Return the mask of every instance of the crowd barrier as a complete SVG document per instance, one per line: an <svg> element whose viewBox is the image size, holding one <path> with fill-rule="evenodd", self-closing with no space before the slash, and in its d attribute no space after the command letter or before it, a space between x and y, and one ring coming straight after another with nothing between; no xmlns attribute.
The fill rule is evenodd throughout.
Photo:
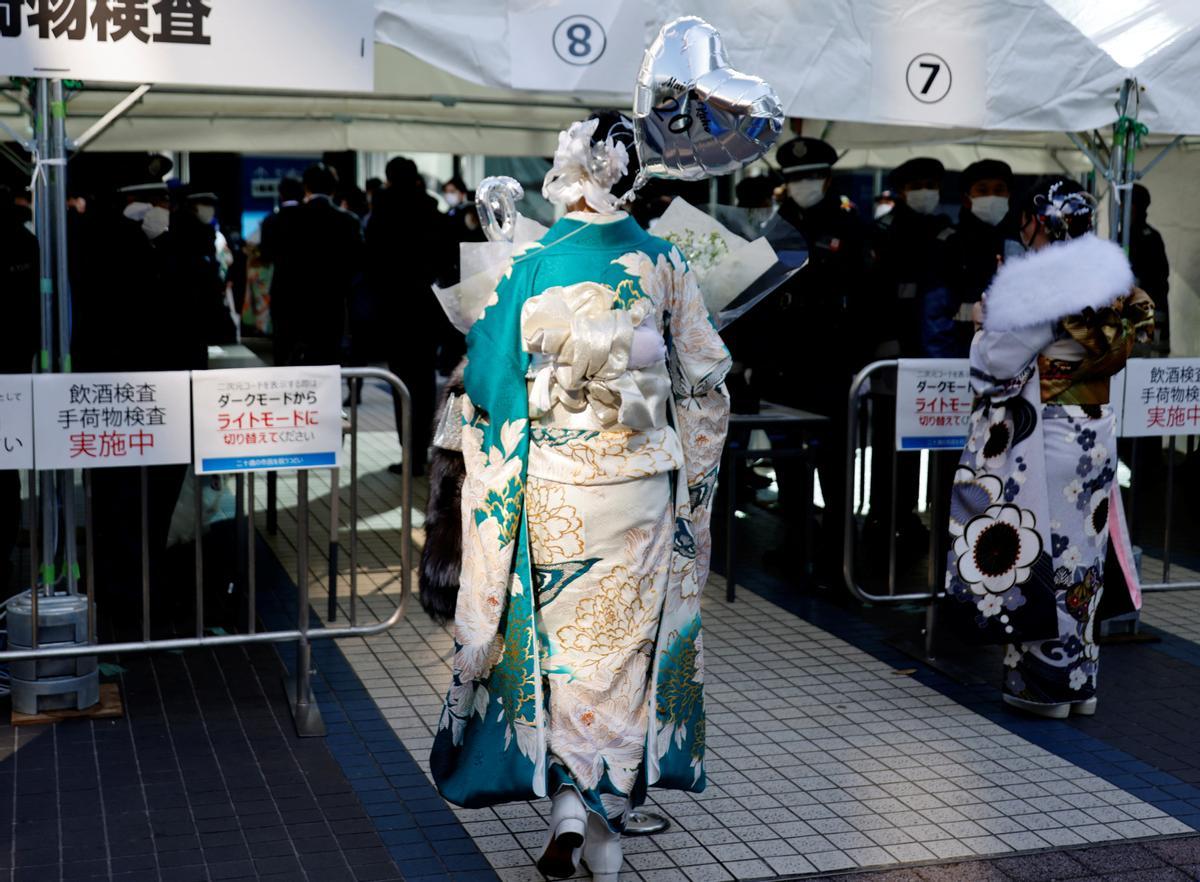
<svg viewBox="0 0 1200 882"><path fill-rule="evenodd" d="M897 584L897 480L901 458L918 456L919 450L899 450L893 438L887 438L887 450L874 449L872 420L887 411L899 418L899 400L894 378L900 360L878 360L864 367L853 379L849 392L845 498L845 541L843 551L843 576L850 593L862 602L885 605L913 604L926 605L925 648L927 657L933 656L939 598L943 598L948 539L938 527L944 517L950 489L944 485L946 458L958 459L961 448L927 449L928 465L925 475L927 507L930 527L926 585L919 589L901 589ZM868 590L858 572L859 522L868 511L870 495L868 491L871 457L881 455L891 458L890 511L873 513L886 524L887 550L886 593ZM1165 457L1165 489L1162 548L1162 579L1141 584L1143 592L1155 592L1199 589L1200 582L1192 579L1172 579L1172 538L1175 495L1177 446L1182 443L1188 457L1196 451L1196 435L1183 432L1168 437L1169 455ZM1130 479L1127 507L1131 526L1137 538L1136 522L1141 496L1138 491L1138 476L1135 468ZM1128 438L1135 464L1140 450L1152 445L1155 452L1163 448L1162 436ZM1124 396L1113 405L1124 409ZM881 550L872 548L872 559Z"/></svg>
<svg viewBox="0 0 1200 882"><path fill-rule="evenodd" d="M412 480L410 461L412 404L409 392L398 376L377 368L343 368L342 380L375 379L385 381L401 400L401 443L403 464L400 599L387 620L364 626L358 623L358 396L351 396L349 438L348 625L336 627L312 627L309 593L309 471L297 470L297 572L298 618L294 629L258 630L256 617L254 500L255 472L235 475L238 568L245 582L247 603L245 632L236 634L205 634L201 477L194 477L195 557L195 635L153 639L151 635L151 605L147 467L141 467L141 640L99 643L96 622L92 471L83 469L85 554L83 571L86 598L79 596L79 569L69 555L63 579L44 578L57 569L55 562L40 560L39 508L47 503L39 491L38 473L31 473L30 490L31 583L37 587L27 593L31 610L32 633L29 647L14 649L11 644L0 655L0 662L42 664L56 660L156 651L222 647L266 643L296 642L296 675L289 683L289 698L300 735L323 735L325 730L311 691L311 647L312 641L372 636L387 631L403 619L411 589L411 538ZM86 642L43 646L38 631L39 605L59 603L61 598L76 598L86 603ZM330 540L330 598L327 619L335 620L339 579L338 528L340 485L337 467L332 472ZM73 543L74 502L69 496L64 505L65 539Z"/></svg>

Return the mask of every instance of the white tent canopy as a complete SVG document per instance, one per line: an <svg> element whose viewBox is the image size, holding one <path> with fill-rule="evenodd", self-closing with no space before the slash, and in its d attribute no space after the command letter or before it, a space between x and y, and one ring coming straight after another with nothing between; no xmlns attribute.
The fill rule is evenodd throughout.
<svg viewBox="0 0 1200 882"><path fill-rule="evenodd" d="M777 87L788 116L866 122L929 122L933 117L909 115L895 100L888 66L897 60L903 66L924 52L948 59L964 89L978 88L981 99L933 109L942 123L989 130L1074 131L1105 127L1117 118L1113 106L1122 81L1136 77L1145 89L1140 118L1156 133L1200 134L1200 103L1194 100L1194 84L1200 80L1200 4L1192 0L901 0L663 0L610 0L601 11L580 0L458 0L451 9L421 0L378 0L377 38L471 82L504 88L541 79L552 89L571 92L583 86L617 95L629 95L641 51L664 21L686 14L700 15L721 30L733 65L764 77ZM554 22L585 11L609 34L635 37L610 40L606 52L623 60L594 70L560 64L550 55ZM546 22L545 52L527 37Z"/></svg>

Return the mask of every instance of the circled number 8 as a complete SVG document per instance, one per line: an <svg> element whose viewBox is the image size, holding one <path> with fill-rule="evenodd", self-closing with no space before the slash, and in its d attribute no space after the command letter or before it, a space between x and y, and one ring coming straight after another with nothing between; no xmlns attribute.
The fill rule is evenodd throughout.
<svg viewBox="0 0 1200 882"><path fill-rule="evenodd" d="M579 58L588 56L592 51L591 41L592 35L592 28L585 23L578 22L571 25L566 32L568 43L567 52L573 56Z"/></svg>

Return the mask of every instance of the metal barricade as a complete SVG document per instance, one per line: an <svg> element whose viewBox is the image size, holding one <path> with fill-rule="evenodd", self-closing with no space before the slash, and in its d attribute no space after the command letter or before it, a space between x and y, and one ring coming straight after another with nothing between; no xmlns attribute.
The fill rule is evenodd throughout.
<svg viewBox="0 0 1200 882"><path fill-rule="evenodd" d="M866 509L865 503L856 505L855 494L856 472L862 466L861 492L865 500L867 486L865 456L859 457L860 441L864 446L870 443L869 434L861 431L866 427L862 415L867 408L864 389L871 378L880 376L882 371L899 368L898 359L888 359L870 363L854 377L849 392L846 473L845 491L846 495L843 558L843 574L847 587L856 598L867 603L891 605L910 603L926 604L925 645L926 656L932 658L938 600L946 594L937 584L943 545L936 526L938 508L934 508L932 520L936 528L930 529L930 548L929 587L923 592L896 593L896 515L897 465L901 454L892 442L888 455L892 457L890 507L886 520L888 540L888 594L874 594L861 586L856 571L856 517ZM936 464L931 456L928 497L935 507L943 504ZM878 455L879 451L872 450L872 455ZM905 451L904 456L914 455Z"/></svg>
<svg viewBox="0 0 1200 882"><path fill-rule="evenodd" d="M325 729L311 691L311 646L313 641L373 636L389 630L403 619L411 590L412 546L411 402L410 393L398 376L378 368L343 368L342 379L377 379L388 383L401 402L401 444L403 465L401 500L403 515L401 538L401 596L392 614L384 622L359 626L357 610L358 476L358 396L351 396L349 511L349 624L341 628L311 628L310 621L308 558L309 526L308 471L297 471L297 568L298 620L294 629L263 631L257 629L255 579L254 472L236 475L238 557L247 585L247 613L246 633L205 635L201 477L194 478L196 531L195 550L195 636L151 639L151 610L147 468L142 466L140 475L142 544L141 569L142 640L102 644L97 641L91 471L83 471L88 644L65 646L38 646L38 600L52 595L41 593L38 569L47 566L39 552L38 513L45 501L37 498L37 472L30 482L31 564L35 589L29 593L32 609L32 649L0 651L0 662L39 661L143 652L291 642L296 642L296 676L290 680L288 691L299 735L324 735ZM339 482L335 468L331 498L330 581L330 621L336 604ZM66 523L74 525L73 499L65 502ZM77 594L77 579L72 571L68 580L68 594ZM55 579L45 580L52 587Z"/></svg>
<svg viewBox="0 0 1200 882"><path fill-rule="evenodd" d="M1171 580L1172 563L1171 558L1174 517L1177 447L1176 439L1184 436L1168 436L1170 442L1165 446L1166 454L1164 492L1164 518L1161 557L1162 574L1160 582L1143 582L1140 589L1145 593L1200 589L1200 580L1194 579ZM1161 437L1131 438L1133 469L1130 485L1128 505L1131 535L1139 501L1137 467L1139 463L1138 447L1149 443L1161 445ZM1185 457L1190 460L1197 452L1197 436L1188 435L1184 444Z"/></svg>
<svg viewBox="0 0 1200 882"><path fill-rule="evenodd" d="M876 406L896 407L895 395L872 391L870 400L864 391L873 378L878 378L883 371L899 367L899 360L879 360L867 366L854 377L849 393L846 475L845 540L843 552L843 575L849 591L862 602L885 605L910 603L927 605L925 632L925 655L932 659L938 603L945 596L944 583L946 556L946 539L939 527L948 501L949 488L942 488L935 450L931 452L927 491L931 515L927 590L897 593L896 576L896 534L897 462L902 454L889 438L887 455L892 457L890 509L886 514L887 536L887 594L872 593L862 586L856 568L856 518L866 514L868 469L865 451L870 444L869 415ZM1142 582L1141 590L1148 593L1200 589L1200 580L1190 579L1171 581L1172 536L1176 478L1177 436L1171 436L1166 448L1161 582ZM1128 505L1132 530L1138 500L1137 451L1138 444L1161 443L1162 438L1132 438L1134 471L1130 486ZM1186 436L1185 455L1190 459L1196 452L1196 436ZM856 499L856 481L862 494ZM884 452L872 449L872 457Z"/></svg>

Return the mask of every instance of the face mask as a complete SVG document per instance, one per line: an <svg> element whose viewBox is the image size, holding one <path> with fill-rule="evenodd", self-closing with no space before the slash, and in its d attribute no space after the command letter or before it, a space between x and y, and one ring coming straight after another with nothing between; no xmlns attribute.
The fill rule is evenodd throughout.
<svg viewBox="0 0 1200 882"><path fill-rule="evenodd" d="M874 211L874 219L878 220L892 212L894 208L894 203L881 203L876 205Z"/></svg>
<svg viewBox="0 0 1200 882"><path fill-rule="evenodd" d="M215 217L215 206L207 205L197 205L195 208L195 213L198 219L203 223L207 225L212 223Z"/></svg>
<svg viewBox="0 0 1200 882"><path fill-rule="evenodd" d="M789 196L800 208L805 209L812 207L821 201L824 195L825 180L819 179L805 179L792 182L787 184L787 191Z"/></svg>
<svg viewBox="0 0 1200 882"><path fill-rule="evenodd" d="M167 209L160 207L151 207L142 218L142 231L152 241L169 229L170 214Z"/></svg>
<svg viewBox="0 0 1200 882"><path fill-rule="evenodd" d="M444 194L444 199L448 206L452 208L456 207L462 203L462 196L455 192L449 192Z"/></svg>
<svg viewBox="0 0 1200 882"><path fill-rule="evenodd" d="M936 210L940 202L940 191L933 189L920 189L910 191L906 194L905 198L909 207L918 213L924 215L932 215Z"/></svg>
<svg viewBox="0 0 1200 882"><path fill-rule="evenodd" d="M126 218L135 221L141 221L153 206L149 203L141 202L134 202L127 205L123 213Z"/></svg>
<svg viewBox="0 0 1200 882"><path fill-rule="evenodd" d="M978 218L988 224L994 226L998 225L1008 213L1009 201L1007 197L999 196L982 196L971 198L971 212Z"/></svg>

